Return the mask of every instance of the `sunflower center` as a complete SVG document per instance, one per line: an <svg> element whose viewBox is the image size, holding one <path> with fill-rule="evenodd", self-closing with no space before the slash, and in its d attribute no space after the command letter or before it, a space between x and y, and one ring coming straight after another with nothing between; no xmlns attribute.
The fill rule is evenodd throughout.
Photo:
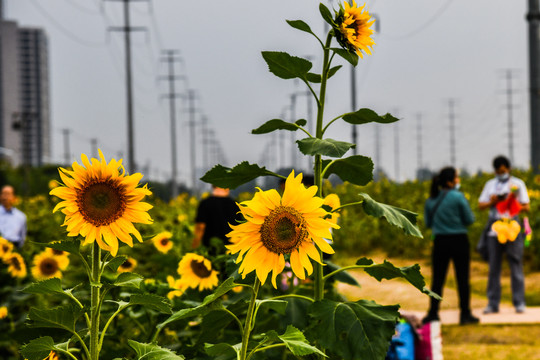
<svg viewBox="0 0 540 360"><path fill-rule="evenodd" d="M308 237L306 222L302 215L294 208L286 206L279 206L273 210L266 218L260 229L262 244L269 250L278 254L287 254L292 252L303 241Z"/></svg>
<svg viewBox="0 0 540 360"><path fill-rule="evenodd" d="M20 262L18 258L14 257L12 257L10 263L13 267L14 269L18 271L22 269L21 263Z"/></svg>
<svg viewBox="0 0 540 360"><path fill-rule="evenodd" d="M121 266L122 268L126 269L130 269L132 266L132 264L130 260L129 259L125 261Z"/></svg>
<svg viewBox="0 0 540 360"><path fill-rule="evenodd" d="M64 251L55 249L52 249L52 253L55 255L60 256L64 255Z"/></svg>
<svg viewBox="0 0 540 360"><path fill-rule="evenodd" d="M3 253L7 253L9 250L9 246L5 244L3 244L2 247L2 251Z"/></svg>
<svg viewBox="0 0 540 360"><path fill-rule="evenodd" d="M110 224L122 216L126 208L127 198L124 188L118 183L111 179L99 180L90 181L77 195L77 203L81 213L85 220L95 226L105 226Z"/></svg>
<svg viewBox="0 0 540 360"><path fill-rule="evenodd" d="M52 258L49 258L45 259L40 263L39 268L41 273L46 276L50 276L56 273L58 269L58 264L56 260Z"/></svg>
<svg viewBox="0 0 540 360"><path fill-rule="evenodd" d="M168 245L169 241L169 239L165 238L161 240L160 243L163 247L164 246Z"/></svg>
<svg viewBox="0 0 540 360"><path fill-rule="evenodd" d="M200 278L206 278L210 276L211 274L211 270L208 270L203 261L200 261L192 260L190 265L192 270L194 274Z"/></svg>

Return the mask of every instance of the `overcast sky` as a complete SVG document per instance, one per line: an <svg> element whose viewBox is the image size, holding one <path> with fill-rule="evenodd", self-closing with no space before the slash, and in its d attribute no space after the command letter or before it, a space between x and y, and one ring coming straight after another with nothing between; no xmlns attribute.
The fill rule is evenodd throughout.
<svg viewBox="0 0 540 360"><path fill-rule="evenodd" d="M372 0L366 3L380 21L380 32L374 36L376 44L372 55L361 59L356 71L358 107L369 107L380 113L390 112L403 119L396 124L381 126L380 165L390 177L401 181L413 178L418 164L418 113L421 113L422 164L434 170L450 164L449 99L455 99L456 165L469 171L490 170L491 159L497 154L509 154L506 69L512 69L512 83L514 164L519 167L529 167L529 130L526 1L479 0ZM266 50L286 51L293 55L311 57L317 71L321 61L320 47L312 37L288 26L285 20L303 19L323 38L324 25L318 11L318 0L229 0L209 1L153 0L151 6L142 1L132 2L132 26L147 26L148 33L133 33L133 52L135 111L135 155L138 165L150 165L149 177L163 179L170 175L171 161L168 103L158 97L167 91L166 82L157 82L155 77L166 74L166 65L158 60L160 49L179 49L184 62L176 70L188 78L188 86L196 91L199 115L206 115L221 144L229 166L244 160L257 162L266 157L271 170L278 165L290 165L290 133L286 134L284 156L269 145L273 135L251 135L250 131L270 119L291 114L287 109L291 93L305 91L303 85L292 80L281 80L269 73L260 52ZM6 17L24 26L43 27L50 41L53 161L62 162L64 157L62 128L72 129L71 144L72 160L80 159L81 152L91 153L90 139L95 137L108 158L126 152L126 115L122 34L107 31L107 27L123 25L122 4L116 1L88 0L4 0ZM350 67L346 65L330 82L326 119L351 110L350 87ZM179 179L190 184L188 116L185 105L179 99L178 128ZM359 154L375 157L375 125L358 127ZM328 134L335 139L351 141L350 125L338 122ZM296 118L307 117L307 97L298 96ZM196 162L202 164L201 151L198 147ZM186 84L178 81L177 87L184 92Z"/></svg>

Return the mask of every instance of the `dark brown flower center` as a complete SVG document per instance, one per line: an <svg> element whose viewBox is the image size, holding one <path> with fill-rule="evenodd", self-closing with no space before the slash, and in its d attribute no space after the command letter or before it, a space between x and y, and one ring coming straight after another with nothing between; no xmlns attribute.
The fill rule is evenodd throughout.
<svg viewBox="0 0 540 360"><path fill-rule="evenodd" d="M163 238L162 240L161 238L160 244L163 246L167 246L169 243L169 239L167 238Z"/></svg>
<svg viewBox="0 0 540 360"><path fill-rule="evenodd" d="M61 256L64 255L64 251L55 249L52 249L52 253L57 256Z"/></svg>
<svg viewBox="0 0 540 360"><path fill-rule="evenodd" d="M53 258L46 258L39 264L39 268L41 273L45 276L50 276L55 274L58 270L58 265L57 261Z"/></svg>
<svg viewBox="0 0 540 360"><path fill-rule="evenodd" d="M10 249L8 245L6 244L2 244L2 253L6 253L9 252Z"/></svg>
<svg viewBox="0 0 540 360"><path fill-rule="evenodd" d="M191 262L191 268L194 274L200 278L206 278L210 276L211 274L211 270L208 270L203 261L199 261L193 260Z"/></svg>
<svg viewBox="0 0 540 360"><path fill-rule="evenodd" d="M120 266L125 269L129 269L133 267L133 266L132 262L128 259Z"/></svg>
<svg viewBox="0 0 540 360"><path fill-rule="evenodd" d="M22 269L21 263L17 257L14 256L10 258L10 265L13 266L14 269L18 271Z"/></svg>
<svg viewBox="0 0 540 360"><path fill-rule="evenodd" d="M127 198L124 188L118 182L111 179L105 180L90 180L77 195L77 203L81 213L85 220L95 226L105 226L110 224L122 216L126 208Z"/></svg>
<svg viewBox="0 0 540 360"><path fill-rule="evenodd" d="M273 210L266 218L260 229L261 239L264 246L269 250L278 254L287 254L292 252L303 241L308 237L307 225L302 215L294 208L286 206L279 206Z"/></svg>

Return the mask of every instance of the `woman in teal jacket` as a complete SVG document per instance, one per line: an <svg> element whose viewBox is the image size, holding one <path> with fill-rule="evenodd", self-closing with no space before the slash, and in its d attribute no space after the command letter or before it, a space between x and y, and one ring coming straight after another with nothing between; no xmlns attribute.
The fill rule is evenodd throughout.
<svg viewBox="0 0 540 360"><path fill-rule="evenodd" d="M474 217L467 200L462 193L458 191L460 183L459 175L456 169L452 167L447 167L442 169L438 175L433 178L430 193L430 198L426 201L424 216L426 227L431 228L434 239L432 253L432 291L442 296L443 288L447 273L450 260L453 261L457 280L461 313L460 314L460 324L478 323L479 319L472 315L470 308L470 287L469 283L470 265L470 249L467 231L467 227L474 222ZM431 297L430 309L423 322L439 320L438 314L440 301Z"/></svg>

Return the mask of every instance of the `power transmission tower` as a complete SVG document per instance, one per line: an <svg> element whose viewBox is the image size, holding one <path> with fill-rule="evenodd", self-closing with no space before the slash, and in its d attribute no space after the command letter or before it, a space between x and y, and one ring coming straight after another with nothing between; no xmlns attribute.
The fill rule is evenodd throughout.
<svg viewBox="0 0 540 360"><path fill-rule="evenodd" d="M117 31L124 32L125 58L126 80L126 95L127 117L127 163L129 172L132 173L136 172L136 166L134 150L134 125L133 102L132 75L131 50L131 32L136 31L144 31L147 29L143 27L133 27L130 23L130 14L129 7L131 2L138 1L147 1L145 0L104 0L107 1L119 1L123 3L124 26L114 27L109 28L110 31Z"/></svg>
<svg viewBox="0 0 540 360"><path fill-rule="evenodd" d="M356 67L351 65L351 107L353 112L357 111L356 96ZM353 147L353 155L357 155L357 147L358 149L357 140L357 130L356 125L352 124L351 135L352 139L351 142L357 146Z"/></svg>
<svg viewBox="0 0 540 360"><path fill-rule="evenodd" d="M423 160L422 155L423 157L422 140L422 114L418 112L417 117L417 147L417 167L420 171L423 167Z"/></svg>
<svg viewBox="0 0 540 360"><path fill-rule="evenodd" d="M529 73L530 87L529 91L530 101L530 118L531 140L531 165L535 173L540 173L540 39L539 35L540 27L540 5L538 0L528 0L528 12L526 18L528 22L529 54Z"/></svg>
<svg viewBox="0 0 540 360"><path fill-rule="evenodd" d="M94 158L98 158L98 149L97 140L96 138L92 138L90 139L91 145L91 151L92 155Z"/></svg>
<svg viewBox="0 0 540 360"><path fill-rule="evenodd" d="M292 169L296 169L296 137L296 133L295 131L291 131L291 167ZM291 99L290 110L291 122L295 122L296 120L296 101L297 93L294 93L290 95Z"/></svg>
<svg viewBox="0 0 540 360"><path fill-rule="evenodd" d="M456 149L455 126L455 99L448 99L448 105L449 111L448 115L449 121L450 146L450 164L455 167L456 165Z"/></svg>
<svg viewBox="0 0 540 360"><path fill-rule="evenodd" d="M191 177L192 189L194 194L198 193L196 177L196 157L195 150L196 138L196 134L195 130L196 122L195 115L198 110L195 106L195 92L193 89L189 89L187 92L188 109L189 117L188 125L190 130L189 141L190 139L190 159Z"/></svg>
<svg viewBox="0 0 540 360"><path fill-rule="evenodd" d="M66 128L64 129L62 129L64 144L64 162L66 165L70 164L71 157L70 152L70 144L69 140L70 130Z"/></svg>
<svg viewBox="0 0 540 360"><path fill-rule="evenodd" d="M176 56L180 52L177 50L163 50L162 54L166 56L160 60L164 61L168 63L168 75L159 77L159 80L167 80L169 85L169 92L162 96L169 99L170 130L171 136L171 167L172 171L171 178L171 198L175 199L178 195L177 178L177 141L176 118L176 98L181 97L181 94L176 93L175 82L176 80L185 79L185 76L179 76L175 75L175 70L174 63L182 60Z"/></svg>
<svg viewBox="0 0 540 360"><path fill-rule="evenodd" d="M396 182L399 182L400 172L400 152L399 131L399 123L397 122L395 123L394 124L394 162L395 178ZM399 112L398 108L393 110L395 118L396 117L398 117Z"/></svg>
<svg viewBox="0 0 540 360"><path fill-rule="evenodd" d="M379 180L382 174L381 159L381 140L380 125L378 124L374 124L375 138L375 164L374 168L375 170L375 180Z"/></svg>
<svg viewBox="0 0 540 360"><path fill-rule="evenodd" d="M514 160L514 137L513 132L514 134L513 127L513 101L512 96L515 91L512 85L512 80L514 73L511 69L505 69L506 87L505 91L507 100L506 104L507 112L507 119L508 141L509 151L508 153L510 160Z"/></svg>

